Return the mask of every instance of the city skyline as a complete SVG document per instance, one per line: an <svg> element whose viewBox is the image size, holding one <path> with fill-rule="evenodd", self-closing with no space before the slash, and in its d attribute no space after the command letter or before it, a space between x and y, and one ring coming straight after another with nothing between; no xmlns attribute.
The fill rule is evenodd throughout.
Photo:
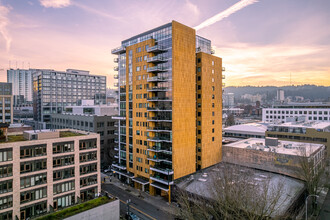
<svg viewBox="0 0 330 220"><path fill-rule="evenodd" d="M119 1L102 1L93 2L85 0L78 1L68 0L45 0L17 1L1 0L0 7L0 80L6 81L6 71L11 61L11 67L25 68L49 68L63 71L69 68L90 70L92 74L107 75L107 87L113 87L114 64L111 49L117 47L121 40L148 30L156 26L175 20L192 27L198 27L197 35L211 39L215 50L215 55L223 58L223 65L226 69L226 86L261 85L273 85L277 86L293 84L312 84L330 86L330 59L330 28L326 25L329 18L330 1L320 0L312 2L307 0L281 1L276 0L214 1L200 2L191 0L181 1L146 1L137 3L133 1L125 4ZM146 19L145 10L150 15ZM123 16L127 14L132 16Z"/></svg>

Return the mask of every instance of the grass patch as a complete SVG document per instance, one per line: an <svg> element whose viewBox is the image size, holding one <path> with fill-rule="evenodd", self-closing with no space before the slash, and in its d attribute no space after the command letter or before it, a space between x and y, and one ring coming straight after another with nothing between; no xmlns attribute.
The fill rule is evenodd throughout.
<svg viewBox="0 0 330 220"><path fill-rule="evenodd" d="M37 220L46 220L63 219L77 214L88 210L107 203L114 200L104 196L76 205L59 211L40 217L41 218L37 218Z"/></svg>
<svg viewBox="0 0 330 220"><path fill-rule="evenodd" d="M66 137L81 136L85 134L83 134L70 131L60 131L60 137L63 138L61 137Z"/></svg>
<svg viewBox="0 0 330 220"><path fill-rule="evenodd" d="M0 141L0 143L6 143L15 142L22 141L26 141L26 139L22 136L24 135L8 135L8 141L5 140L5 138L1 138Z"/></svg>

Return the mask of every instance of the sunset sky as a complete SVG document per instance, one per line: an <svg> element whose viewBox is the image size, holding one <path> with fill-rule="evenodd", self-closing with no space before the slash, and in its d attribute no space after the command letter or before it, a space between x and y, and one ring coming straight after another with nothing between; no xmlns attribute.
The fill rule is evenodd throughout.
<svg viewBox="0 0 330 220"><path fill-rule="evenodd" d="M91 74L106 75L108 79L108 87L113 87L113 68L116 64L112 62L115 56L110 53L111 49L120 46L121 41L132 36L164 24L174 20L191 27L198 27L197 34L211 40L217 56L223 57L223 65L226 69L226 86L260 85L289 85L291 76L292 84L313 84L330 86L330 0L243 0L240 4L238 0L138 0L0 0L0 81L6 81L6 70L11 62L11 68L27 68L40 68L63 70L71 68L90 70Z"/></svg>

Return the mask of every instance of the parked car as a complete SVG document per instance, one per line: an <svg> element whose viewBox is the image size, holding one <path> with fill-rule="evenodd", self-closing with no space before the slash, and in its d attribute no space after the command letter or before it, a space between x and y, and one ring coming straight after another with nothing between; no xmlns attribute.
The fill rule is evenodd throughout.
<svg viewBox="0 0 330 220"><path fill-rule="evenodd" d="M127 214L127 219L130 220L140 220L140 218L136 215L133 213L131 212Z"/></svg>

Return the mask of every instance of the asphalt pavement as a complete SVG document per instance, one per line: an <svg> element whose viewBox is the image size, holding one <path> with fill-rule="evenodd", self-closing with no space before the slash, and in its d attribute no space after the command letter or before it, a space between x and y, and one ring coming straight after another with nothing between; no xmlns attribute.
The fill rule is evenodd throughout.
<svg viewBox="0 0 330 220"><path fill-rule="evenodd" d="M143 198L140 198L118 187L113 184L102 184L102 189L106 191L112 195L119 198L120 200L120 210L121 216L125 216L127 212L127 201L130 199L129 207L130 211L137 215L140 219L151 220L149 219L156 220L154 219L161 220L167 220L174 219L174 218L171 214L166 212L151 204L143 200Z"/></svg>

